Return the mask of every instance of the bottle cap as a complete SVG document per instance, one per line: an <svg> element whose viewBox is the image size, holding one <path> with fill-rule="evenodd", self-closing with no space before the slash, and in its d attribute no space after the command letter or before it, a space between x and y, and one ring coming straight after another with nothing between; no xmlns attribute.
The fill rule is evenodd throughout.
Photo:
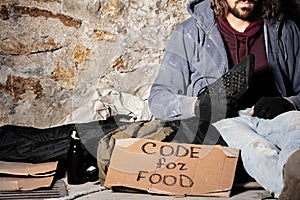
<svg viewBox="0 0 300 200"><path fill-rule="evenodd" d="M75 130L73 130L71 135L71 139L72 138L76 140L80 140L80 139L77 135Z"/></svg>

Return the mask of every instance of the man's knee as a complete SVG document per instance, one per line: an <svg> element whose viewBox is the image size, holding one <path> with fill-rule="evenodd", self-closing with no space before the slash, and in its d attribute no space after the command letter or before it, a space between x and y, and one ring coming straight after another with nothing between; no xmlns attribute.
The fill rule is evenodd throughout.
<svg viewBox="0 0 300 200"><path fill-rule="evenodd" d="M300 111L291 111L284 113L280 115L275 118L274 119L274 123L279 124L280 124L285 127L286 131L300 130Z"/></svg>
<svg viewBox="0 0 300 200"><path fill-rule="evenodd" d="M266 149L272 149L273 147L273 145L269 142L261 141L257 141L257 140L252 142L249 144L253 147L251 148Z"/></svg>
<svg viewBox="0 0 300 200"><path fill-rule="evenodd" d="M255 139L251 141L246 145L245 144L244 151L246 151L250 154L264 154L268 156L273 156L278 154L278 148L273 144L267 140L263 139Z"/></svg>

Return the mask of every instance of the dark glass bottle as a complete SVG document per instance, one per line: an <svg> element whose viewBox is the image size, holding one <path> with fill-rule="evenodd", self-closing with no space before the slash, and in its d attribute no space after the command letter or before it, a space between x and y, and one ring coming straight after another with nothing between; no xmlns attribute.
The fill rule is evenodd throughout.
<svg viewBox="0 0 300 200"><path fill-rule="evenodd" d="M84 178L85 180L84 173L84 153L82 148L80 138L74 126L73 132L72 130L70 145L68 151L68 156L67 175L67 182L70 184L80 184L84 183Z"/></svg>

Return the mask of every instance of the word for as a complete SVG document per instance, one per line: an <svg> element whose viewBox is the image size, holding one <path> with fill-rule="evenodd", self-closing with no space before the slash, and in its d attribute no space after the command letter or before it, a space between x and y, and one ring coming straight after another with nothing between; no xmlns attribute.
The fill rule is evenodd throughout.
<svg viewBox="0 0 300 200"><path fill-rule="evenodd" d="M178 163L170 162L166 164L165 161L166 163L166 159L164 158L160 158L158 161L157 165L157 169L162 168L164 166L168 169L175 169L177 166L179 170L187 170L186 166L185 168L186 164L187 163Z"/></svg>

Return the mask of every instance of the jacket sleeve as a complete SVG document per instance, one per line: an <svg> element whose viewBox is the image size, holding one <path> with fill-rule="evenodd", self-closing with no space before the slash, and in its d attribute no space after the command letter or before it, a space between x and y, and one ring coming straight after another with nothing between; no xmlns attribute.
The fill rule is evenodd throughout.
<svg viewBox="0 0 300 200"><path fill-rule="evenodd" d="M173 33L165 52L164 57L156 78L151 88L148 102L151 113L157 118L167 120L177 120L190 118L195 116L194 113L194 109L197 97L187 96L187 88L190 83L190 62L194 53L195 42L186 31L182 25L178 25Z"/></svg>
<svg viewBox="0 0 300 200"><path fill-rule="evenodd" d="M290 86L285 86L292 88L287 90L287 95L289 99L293 102L297 110L300 110L300 58L300 42L299 44L300 38L300 33L298 28L297 25L292 22L291 22L287 32L284 39L285 43L285 47L287 52L285 56L288 68L287 74L289 78L289 80Z"/></svg>

